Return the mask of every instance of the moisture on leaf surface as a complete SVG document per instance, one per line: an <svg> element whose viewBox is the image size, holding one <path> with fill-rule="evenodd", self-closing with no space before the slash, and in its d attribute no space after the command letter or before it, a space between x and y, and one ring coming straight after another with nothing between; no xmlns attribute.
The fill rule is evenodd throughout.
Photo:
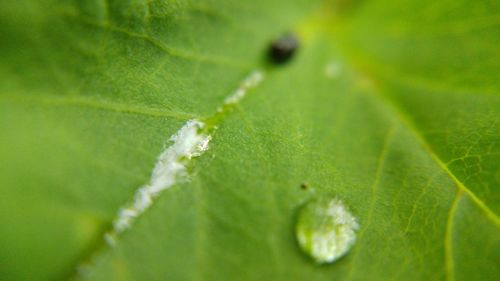
<svg viewBox="0 0 500 281"><path fill-rule="evenodd" d="M129 0L19 0L0 3L0 280L432 280L497 280L500 275L500 51L500 2L453 0L292 0ZM340 259L331 264L319 265L301 251L295 236L295 224L305 202L326 196L338 197L359 222L355 245ZM177 143L182 149L166 164L174 170L159 187L163 192L144 201L133 201L139 189L151 182L152 174L178 132L196 119L205 130L190 134L198 147ZM268 61L269 44L289 31L301 43L291 60L278 67ZM148 202L126 230L115 235L113 248L105 244L103 236L111 231L119 210L135 203Z"/></svg>
<svg viewBox="0 0 500 281"><path fill-rule="evenodd" d="M300 212L295 228L298 242L301 248L314 259L317 263L330 263L338 259L347 253L355 242L356 236L355 232L359 229L359 225L355 217L352 216L341 201L337 199L321 198L321 199L312 201L305 205Z"/></svg>

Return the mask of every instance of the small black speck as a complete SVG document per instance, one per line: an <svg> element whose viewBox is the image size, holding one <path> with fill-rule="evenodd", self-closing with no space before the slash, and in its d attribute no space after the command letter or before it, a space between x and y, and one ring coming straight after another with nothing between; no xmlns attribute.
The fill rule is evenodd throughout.
<svg viewBox="0 0 500 281"><path fill-rule="evenodd" d="M297 38L292 33L288 33L271 43L269 50L269 57L271 61L277 64L281 64L286 62L290 60L293 56L299 46L299 42Z"/></svg>
<svg viewBox="0 0 500 281"><path fill-rule="evenodd" d="M300 187L303 191L304 190L308 189L308 183L305 182L301 184Z"/></svg>

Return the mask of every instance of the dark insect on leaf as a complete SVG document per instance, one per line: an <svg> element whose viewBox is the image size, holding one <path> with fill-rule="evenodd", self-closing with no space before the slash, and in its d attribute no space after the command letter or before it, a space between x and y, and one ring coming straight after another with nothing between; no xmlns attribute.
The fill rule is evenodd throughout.
<svg viewBox="0 0 500 281"><path fill-rule="evenodd" d="M272 62L279 64L285 63L291 59L299 46L299 42L297 38L292 33L288 33L271 43L269 50L269 57Z"/></svg>

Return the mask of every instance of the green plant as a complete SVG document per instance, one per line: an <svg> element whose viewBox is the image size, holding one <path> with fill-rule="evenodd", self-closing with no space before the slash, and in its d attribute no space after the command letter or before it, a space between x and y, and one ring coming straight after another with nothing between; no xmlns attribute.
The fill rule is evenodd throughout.
<svg viewBox="0 0 500 281"><path fill-rule="evenodd" d="M439 0L366 1L204 0L133 0L41 1L19 0L0 3L0 280L57 280L71 278L93 280L495 280L499 277L500 173L500 56L499 3L495 1ZM297 218L306 203L319 198L336 198L345 204L359 224L356 242L345 256L331 264L319 265L300 250L295 237ZM134 205L137 188L156 180L150 175L161 152L182 167L166 176L174 182L161 185L166 188L129 226L118 229L112 225L121 207ZM266 54L269 43L288 31L296 35L300 44L294 57L280 66L268 61ZM177 140L168 141L191 120L196 120L193 145L167 153ZM112 247L104 243L103 234L111 234Z"/></svg>

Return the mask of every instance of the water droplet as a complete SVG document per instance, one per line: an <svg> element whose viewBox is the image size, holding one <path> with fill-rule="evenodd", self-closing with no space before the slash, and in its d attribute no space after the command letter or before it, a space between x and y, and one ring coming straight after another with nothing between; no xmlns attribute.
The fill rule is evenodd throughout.
<svg viewBox="0 0 500 281"><path fill-rule="evenodd" d="M335 62L331 62L327 64L325 68L325 76L331 79L338 77L341 74L342 68L340 64L340 63Z"/></svg>
<svg viewBox="0 0 500 281"><path fill-rule="evenodd" d="M340 200L336 199L326 199L324 198L311 201L304 206L300 211L296 227L296 234L298 243L302 250L312 257L316 262L321 264L333 262L347 253L355 242L356 237L355 233L359 226L355 217L351 214Z"/></svg>

